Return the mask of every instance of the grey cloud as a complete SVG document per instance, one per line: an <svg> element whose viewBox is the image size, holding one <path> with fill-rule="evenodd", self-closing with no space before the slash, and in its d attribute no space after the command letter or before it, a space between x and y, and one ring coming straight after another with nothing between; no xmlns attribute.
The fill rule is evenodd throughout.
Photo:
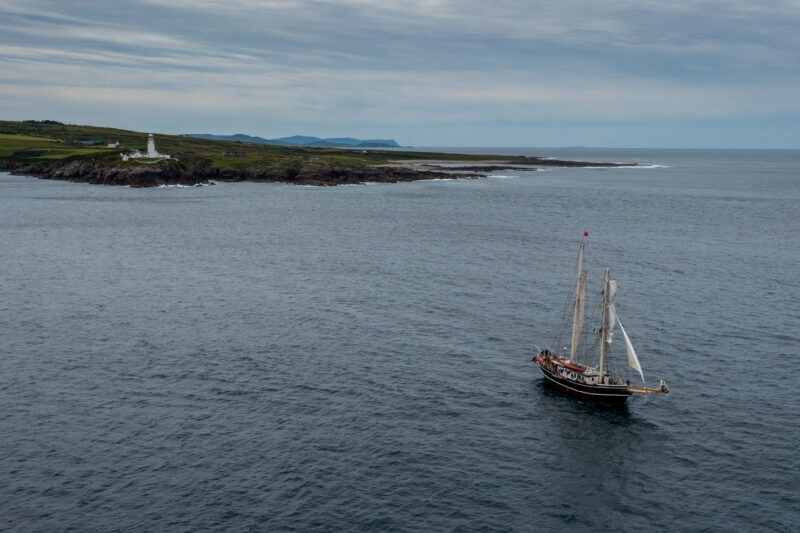
<svg viewBox="0 0 800 533"><path fill-rule="evenodd" d="M545 2L420 0L385 2L365 0L298 0L276 1L236 0L194 0L103 2L87 7L83 2L30 0L24 4L0 1L0 67L13 74L0 81L0 93L7 97L0 110L8 118L33 118L13 115L31 109L73 110L92 99L119 103L119 110L148 100L163 111L174 110L173 117L225 108L229 123L249 118L328 122L350 118L364 124L400 124L412 120L434 123L466 121L537 121L580 116L602 122L614 116L658 119L682 114L693 117L738 117L799 112L793 94L800 77L796 58L800 53L800 9L795 2L679 1L669 3L643 0Z"/></svg>

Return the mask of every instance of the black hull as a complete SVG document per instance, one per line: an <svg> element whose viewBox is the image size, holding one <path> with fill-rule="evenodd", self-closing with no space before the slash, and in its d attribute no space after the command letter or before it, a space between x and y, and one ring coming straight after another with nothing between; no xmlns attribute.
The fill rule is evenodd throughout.
<svg viewBox="0 0 800 533"><path fill-rule="evenodd" d="M537 362L540 370L546 379L547 383L562 391L585 400L615 406L623 406L631 394L624 385L616 386L603 385L601 386L576 383L572 381L566 380L559 375L552 372Z"/></svg>

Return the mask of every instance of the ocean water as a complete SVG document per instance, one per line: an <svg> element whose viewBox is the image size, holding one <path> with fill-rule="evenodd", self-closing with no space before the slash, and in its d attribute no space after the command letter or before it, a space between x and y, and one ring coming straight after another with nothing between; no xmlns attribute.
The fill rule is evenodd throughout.
<svg viewBox="0 0 800 533"><path fill-rule="evenodd" d="M538 172L499 171L492 178L321 188L245 183L189 188L133 189L0 176L0 529L12 531L339 531L738 530L797 531L800 527L800 359L800 151L557 150L493 149L488 151L587 160L642 162L650 168L554 169ZM530 359L537 345L553 343L574 284L577 245L586 230L590 296L607 265L619 281L618 312L638 351L649 385L665 379L672 391L668 397L632 398L623 411L597 407L550 390Z"/></svg>

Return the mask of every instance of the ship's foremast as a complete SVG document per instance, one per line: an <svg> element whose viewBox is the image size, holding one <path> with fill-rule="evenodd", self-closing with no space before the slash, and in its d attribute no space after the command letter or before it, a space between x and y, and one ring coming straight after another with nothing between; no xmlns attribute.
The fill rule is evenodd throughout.
<svg viewBox="0 0 800 533"><path fill-rule="evenodd" d="M578 266L577 283L575 301L573 316L573 321L572 336L570 350L570 359L574 360L580 340L583 323L584 307L584 302L585 274L582 270L582 264L584 249L584 241L582 240L580 244L578 260Z"/></svg>

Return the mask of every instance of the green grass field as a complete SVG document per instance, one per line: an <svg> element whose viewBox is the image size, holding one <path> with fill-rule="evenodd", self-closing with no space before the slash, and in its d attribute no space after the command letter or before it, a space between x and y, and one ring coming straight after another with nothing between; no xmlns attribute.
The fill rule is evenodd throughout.
<svg viewBox="0 0 800 533"><path fill-rule="evenodd" d="M161 134L154 132L157 150L177 158L182 164L205 168L257 169L262 170L285 170L292 167L350 167L385 164L394 161L422 159L444 159L468 162L485 159L489 156L428 153L424 152L292 147L240 143ZM0 121L0 159L23 164L51 163L55 160L70 158L90 158L111 166L127 166L141 164L134 161L123 162L119 155L122 151L146 148L148 133L144 133L111 128L30 121ZM102 146L85 146L69 144L74 141L102 141ZM222 151L244 151L247 157L223 157ZM106 148L107 142L120 141L122 148ZM510 162L515 158L501 157Z"/></svg>

